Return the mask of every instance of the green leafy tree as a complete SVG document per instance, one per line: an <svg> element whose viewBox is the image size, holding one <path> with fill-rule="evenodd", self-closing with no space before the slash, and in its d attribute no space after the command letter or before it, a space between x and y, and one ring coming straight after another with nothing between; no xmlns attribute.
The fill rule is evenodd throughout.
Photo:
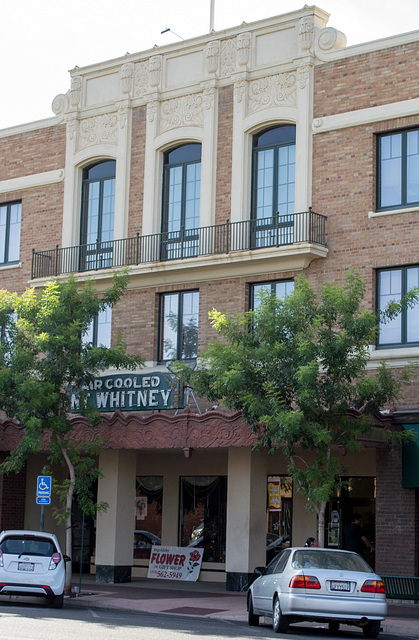
<svg viewBox="0 0 419 640"><path fill-rule="evenodd" d="M112 285L101 295L96 292L92 282L81 284L73 277L47 283L42 290L28 289L20 296L5 290L0 290L0 324L1 328L0 361L0 408L8 418L17 420L24 428L22 440L0 466L0 473L19 472L30 454L38 452L47 444L50 464L59 462L67 466L68 476L60 486L54 481L54 489L60 497L63 507L56 514L57 520L66 524L66 553L70 556L72 546L71 523L72 501L76 497L83 512L93 514L107 505L95 505L90 487L100 474L96 461L103 442L90 443L78 441L72 437L72 426L70 418L72 392L78 392L79 411L91 426L97 423L99 415L88 400L88 386L100 372L110 367L131 370L144 365L143 358L126 353L126 346L120 335L110 349L103 346L97 347L83 339L91 323L105 307L115 305L124 293L128 283L128 272L115 275ZM71 566L67 563L66 593L71 587Z"/></svg>
<svg viewBox="0 0 419 640"><path fill-rule="evenodd" d="M360 436L372 429L372 416L387 404L397 401L411 375L411 366L397 371L388 369L383 362L373 374L367 372L371 344L375 343L379 322L393 319L405 306L412 306L418 298L417 291L412 291L402 303L392 302L381 316L362 308L366 285L356 270L348 272L344 286L325 282L317 296L305 277L297 277L294 292L282 300L265 292L256 310L229 317L213 309L209 319L221 338L210 343L193 373L183 366L182 373L198 394L212 401L220 401L229 408L242 411L245 419L259 437L259 446L268 447L270 451L281 450L288 460L288 470L299 492L308 498L308 507L316 510L318 518L318 544L324 546L325 506L340 485L343 471L338 450L343 447L352 453L361 449ZM358 410L358 419L353 418L353 408Z"/></svg>

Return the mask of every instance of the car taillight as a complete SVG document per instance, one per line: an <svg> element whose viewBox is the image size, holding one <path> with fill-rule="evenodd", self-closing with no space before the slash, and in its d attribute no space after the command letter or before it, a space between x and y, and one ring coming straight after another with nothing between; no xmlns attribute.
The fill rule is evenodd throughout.
<svg viewBox="0 0 419 640"><path fill-rule="evenodd" d="M381 580L366 580L361 588L361 592L372 593L378 593L385 594L385 586L383 581Z"/></svg>
<svg viewBox="0 0 419 640"><path fill-rule="evenodd" d="M4 566L3 559L3 553L0 549L0 567L3 567Z"/></svg>
<svg viewBox="0 0 419 640"><path fill-rule="evenodd" d="M61 560L61 554L59 553L54 553L51 558L50 564L49 566L49 570L54 570Z"/></svg>
<svg viewBox="0 0 419 640"><path fill-rule="evenodd" d="M322 588L321 587L320 583L317 578L318 577L306 575L297 575L292 578L289 585L290 588L297 588L318 589Z"/></svg>

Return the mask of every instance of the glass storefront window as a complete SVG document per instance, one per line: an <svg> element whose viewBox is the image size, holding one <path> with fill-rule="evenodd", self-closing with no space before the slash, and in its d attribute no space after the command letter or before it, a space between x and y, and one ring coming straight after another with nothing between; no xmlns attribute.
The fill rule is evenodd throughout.
<svg viewBox="0 0 419 640"><path fill-rule="evenodd" d="M162 516L163 482L163 476L136 476L135 518L134 545L134 558L149 558L152 546L161 544Z"/></svg>
<svg viewBox="0 0 419 640"><path fill-rule="evenodd" d="M181 546L203 548L204 552L203 557L203 562L225 562L226 532L227 477L223 476L190 476L180 478L180 526L179 537Z"/></svg>
<svg viewBox="0 0 419 640"><path fill-rule="evenodd" d="M269 475L267 479L267 505L266 509L267 519L266 560L267 565L274 558L277 553L291 544L292 538L292 481L291 477L285 476L273 476Z"/></svg>

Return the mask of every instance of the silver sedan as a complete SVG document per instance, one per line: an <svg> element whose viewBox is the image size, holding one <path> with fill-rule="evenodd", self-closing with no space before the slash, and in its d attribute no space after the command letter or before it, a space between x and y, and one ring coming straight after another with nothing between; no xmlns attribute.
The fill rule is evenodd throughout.
<svg viewBox="0 0 419 640"><path fill-rule="evenodd" d="M286 549L270 563L266 569L255 569L259 576L250 587L247 596L248 622L250 626L258 625L260 616L272 616L274 632L285 633L292 622L311 621L327 622L331 631L336 632L339 628L340 623L361 626L365 638L376 638L379 634L381 622L387 616L387 607L384 584L380 577L374 572L362 557L355 553L341 550L302 547Z"/></svg>

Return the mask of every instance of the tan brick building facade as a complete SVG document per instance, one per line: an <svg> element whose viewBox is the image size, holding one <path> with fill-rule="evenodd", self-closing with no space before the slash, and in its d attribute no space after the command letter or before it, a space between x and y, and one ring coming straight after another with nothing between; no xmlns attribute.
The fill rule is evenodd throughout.
<svg viewBox="0 0 419 640"><path fill-rule="evenodd" d="M73 272L94 279L99 288L105 286L115 269L129 263L132 278L126 295L112 311L112 336L122 331L130 352L140 353L147 362L143 374L167 373L167 361L188 356L179 334L188 317L195 331L188 347L199 354L213 336L207 313L214 307L229 314L249 309L254 285L276 286L304 272L317 287L324 280L342 281L348 267L359 266L367 284L367 305L376 308L378 278L386 270L403 273L419 264L419 199L404 193L402 202L388 207L376 187L387 179L384 151L378 160L378 145L387 143L381 134L419 130L419 89L414 71L419 54L418 32L346 49L344 35L327 27L328 13L307 5L300 11L70 72L71 90L53 100L53 119L0 131L0 201L10 250L18 250L18 259L0 258L1 287L21 292L26 286L42 286L49 278ZM254 566L265 563L266 533L290 536L293 544L300 544L317 529L314 516L306 513L301 495L284 492L283 514L272 520L266 510L267 476L286 476L286 460L279 454L256 453L241 417L213 410L200 398L201 417L190 397L189 410L131 414L122 404L106 415L100 428L111 440L98 462L104 473L97 494L111 505L91 529L93 566L99 580L116 581L146 575L148 559L131 551L134 530L151 530L165 545L192 544L203 527L206 548L201 579L225 581L229 589L242 588ZM352 494L338 500L342 526L354 511L362 511L377 542L376 567L381 573L419 575L419 484L405 486L402 451L385 451L368 445L358 457L345 460ZM397 344L372 346L371 370L384 358L396 367L419 358L419 341L402 338ZM30 497L44 457L30 459L25 473L26 495L20 526L37 528L38 513ZM418 383L415 379L394 415L398 424L417 425ZM19 249L12 245L11 205L18 203L21 213ZM2 492L1 527L18 526L6 517L8 493ZM419 165L411 160L408 190L417 188ZM132 517L137 498L145 498L149 515ZM177 326L173 329L164 310L169 303L177 306ZM3 425L1 450L6 452L15 442ZM191 505L189 492L201 490L201 499ZM217 485L217 507L209 497ZM46 527L56 527L49 513ZM85 427L75 420L77 434ZM96 197L98 214L92 214Z"/></svg>

